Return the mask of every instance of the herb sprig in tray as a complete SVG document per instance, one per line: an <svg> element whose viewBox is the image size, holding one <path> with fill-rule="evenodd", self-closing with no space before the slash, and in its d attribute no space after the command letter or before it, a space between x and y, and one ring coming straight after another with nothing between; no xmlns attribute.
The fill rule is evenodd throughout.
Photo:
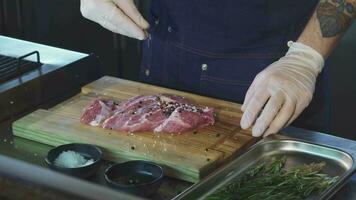
<svg viewBox="0 0 356 200"><path fill-rule="evenodd" d="M330 177L326 174L320 173L326 164L324 162L301 165L288 170L284 168L286 161L286 157L273 157L268 161L262 162L250 168L238 179L233 181L224 187L218 190L204 199L209 200L273 200L277 199L290 200L302 200L307 198L313 193L320 193L327 189L332 184L337 181L338 177Z"/></svg>

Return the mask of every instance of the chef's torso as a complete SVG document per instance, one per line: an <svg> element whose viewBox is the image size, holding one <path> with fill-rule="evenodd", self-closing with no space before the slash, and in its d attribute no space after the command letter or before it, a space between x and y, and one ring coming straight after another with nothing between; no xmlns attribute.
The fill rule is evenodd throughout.
<svg viewBox="0 0 356 200"><path fill-rule="evenodd" d="M222 1L214 0L152 0L149 19L150 25L150 36L143 44L143 53L140 77L142 81L154 84L242 103L247 90L257 73L284 55L287 50L287 41L291 40L295 41L303 30L318 1L312 0L289 1L283 0L226 0ZM323 81L318 81L317 90L311 106L305 113L311 113L304 117L308 121L311 115L321 112L326 112L324 107L325 97L321 86Z"/></svg>

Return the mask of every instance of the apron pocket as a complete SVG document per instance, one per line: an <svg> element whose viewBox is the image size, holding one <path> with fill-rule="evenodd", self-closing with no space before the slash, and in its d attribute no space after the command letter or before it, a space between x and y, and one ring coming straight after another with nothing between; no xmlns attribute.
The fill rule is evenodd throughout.
<svg viewBox="0 0 356 200"><path fill-rule="evenodd" d="M282 56L281 52L270 54L272 53L263 53L263 49L259 48L255 50L256 53L251 52L251 48L249 53L216 53L203 51L180 45L175 45L181 52L181 62L179 66L179 80L180 84L183 89L204 95L226 100L242 103L246 92L256 75L265 68Z"/></svg>
<svg viewBox="0 0 356 200"><path fill-rule="evenodd" d="M202 71L200 80L201 90L204 94L218 98L236 102L241 103L243 102L245 94L253 80L256 75L271 63L275 60L271 59L263 59L256 57L250 57L252 58L224 59L207 59L206 63L202 63Z"/></svg>

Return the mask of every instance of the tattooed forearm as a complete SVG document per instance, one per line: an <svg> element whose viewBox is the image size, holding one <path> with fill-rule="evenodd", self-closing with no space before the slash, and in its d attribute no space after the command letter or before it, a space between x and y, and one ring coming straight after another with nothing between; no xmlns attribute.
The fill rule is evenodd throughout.
<svg viewBox="0 0 356 200"><path fill-rule="evenodd" d="M356 0L321 0L317 7L317 19L318 19L323 37L333 37L345 31L350 25L355 15L356 4Z"/></svg>

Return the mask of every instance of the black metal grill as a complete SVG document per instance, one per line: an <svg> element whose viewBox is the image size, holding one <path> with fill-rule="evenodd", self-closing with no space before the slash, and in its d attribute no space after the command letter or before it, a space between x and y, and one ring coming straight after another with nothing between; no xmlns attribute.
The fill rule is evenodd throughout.
<svg viewBox="0 0 356 200"><path fill-rule="evenodd" d="M35 51L28 54L21 56L17 58L1 55L0 56L0 83L10 80L10 79L17 78L25 73L35 69L39 69L41 65L39 53L38 51ZM24 58L35 54L37 57L37 62L27 61L29 60L24 60Z"/></svg>

